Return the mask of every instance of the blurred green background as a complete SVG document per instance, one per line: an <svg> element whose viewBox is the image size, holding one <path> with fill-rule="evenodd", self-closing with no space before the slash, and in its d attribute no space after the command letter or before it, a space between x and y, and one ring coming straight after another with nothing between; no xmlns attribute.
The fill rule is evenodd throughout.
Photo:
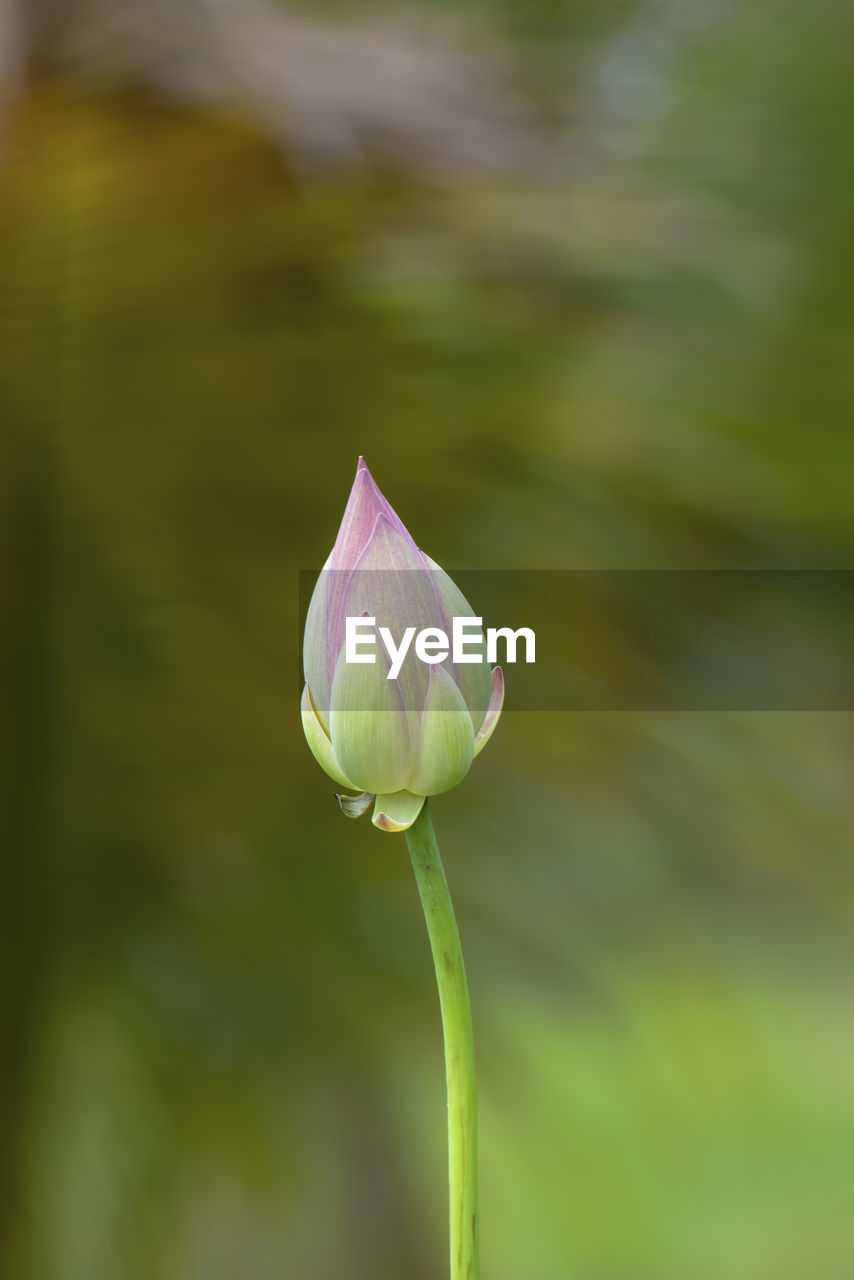
<svg viewBox="0 0 854 1280"><path fill-rule="evenodd" d="M0 1267L13 1280L431 1280L445 1273L445 1116L440 1025L427 939L403 839L342 818L298 724L298 574L327 556L360 453L420 544L443 565L484 569L850 567L854 386L854 10L835 1L706 6L700 0L398 7L378 18L353 4L309 12L244 4L151 6L2 4L0 227L0 565L2 604ZM511 708L465 784L432 805L467 955L480 1072L483 1276L495 1280L848 1280L854 1272L854 1015L851 714L515 714ZM309 24L305 58L276 70L278 20ZM389 53L386 83L366 53Z"/></svg>

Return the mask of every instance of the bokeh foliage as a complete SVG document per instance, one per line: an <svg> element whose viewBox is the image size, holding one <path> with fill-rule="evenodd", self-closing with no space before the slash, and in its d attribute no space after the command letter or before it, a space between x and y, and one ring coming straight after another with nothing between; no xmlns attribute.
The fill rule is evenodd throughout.
<svg viewBox="0 0 854 1280"><path fill-rule="evenodd" d="M837 4L785 4L707 19L645 6L570 50L583 85L567 128L568 172L552 179L426 186L381 172L308 180L244 123L115 90L36 85L16 117L0 191L0 466L5 677L3 833L3 1244L7 1274L25 1280L437 1277L444 1267L444 1119L439 1025L428 949L402 840L343 820L302 739L298 719L297 572L326 557L360 452L420 543L442 564L483 568L844 566L851 552L854 84L847 69L853 22ZM854 1029L852 1023L851 715L511 713L463 787L433 805L467 953L481 1070L484 1274L494 1280L804 1280L843 1280L854 1264Z"/></svg>

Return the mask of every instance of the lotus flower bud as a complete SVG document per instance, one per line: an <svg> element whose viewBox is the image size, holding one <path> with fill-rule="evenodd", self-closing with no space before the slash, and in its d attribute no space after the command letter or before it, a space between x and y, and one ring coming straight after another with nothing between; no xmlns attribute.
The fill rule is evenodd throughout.
<svg viewBox="0 0 854 1280"><path fill-rule="evenodd" d="M434 627L451 638L454 619L474 618L474 612L452 580L417 546L361 459L335 544L315 587L306 618L303 655L306 680L301 706L304 731L315 758L334 781L361 794L338 797L344 812L356 818L375 801L373 823L384 830L403 831L415 821L427 796L449 790L459 783L493 732L503 705L503 676L499 666L491 671L483 656L483 632L473 623L466 624L465 661L455 662L452 648L444 658L438 641L425 635L422 658L411 644L412 637ZM360 660L346 661L347 619L364 620ZM407 628L411 643L401 659Z"/></svg>

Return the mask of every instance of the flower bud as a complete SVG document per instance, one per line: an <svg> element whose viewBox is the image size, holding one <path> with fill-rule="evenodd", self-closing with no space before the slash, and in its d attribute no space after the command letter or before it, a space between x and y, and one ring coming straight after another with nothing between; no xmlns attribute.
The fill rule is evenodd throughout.
<svg viewBox="0 0 854 1280"><path fill-rule="evenodd" d="M484 658L483 632L473 623L466 624L465 661L455 661L451 647L445 657L439 637L421 633L433 628L451 638L454 619L474 618L474 612L452 580L418 548L361 459L334 547L318 579L307 613L303 655L306 680L301 706L304 731L314 756L334 781L361 794L338 797L347 816L360 816L375 799L373 823L384 830L401 831L413 824L427 796L449 790L460 782L494 730L503 705L503 676L500 668L490 669ZM354 635L360 631L359 657L347 662L347 618Z"/></svg>

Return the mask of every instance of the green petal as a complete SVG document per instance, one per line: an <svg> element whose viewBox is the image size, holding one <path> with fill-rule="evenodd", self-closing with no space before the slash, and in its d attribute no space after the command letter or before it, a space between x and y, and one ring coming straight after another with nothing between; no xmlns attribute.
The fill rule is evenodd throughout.
<svg viewBox="0 0 854 1280"><path fill-rule="evenodd" d="M504 697L504 681L501 667L496 667L492 672L492 678L491 693L488 708L482 724L475 737L474 750L474 755L477 756L489 740L498 722L503 707Z"/></svg>
<svg viewBox="0 0 854 1280"><path fill-rule="evenodd" d="M359 790L343 771L338 763L332 745L321 724L312 697L310 687L306 683L301 700L301 713L304 732L309 746L315 758L327 774L338 784L355 790Z"/></svg>
<svg viewBox="0 0 854 1280"><path fill-rule="evenodd" d="M415 749L415 767L407 788L417 795L433 795L449 790L458 784L467 773L473 759L474 735L471 718L462 695L450 676L441 666L430 667L430 678Z"/></svg>
<svg viewBox="0 0 854 1280"><path fill-rule="evenodd" d="M425 796L416 796L407 791L400 791L391 795L377 795L372 823L382 830L393 832L403 831L412 825L418 816L425 801Z"/></svg>
<svg viewBox="0 0 854 1280"><path fill-rule="evenodd" d="M408 717L402 706L396 682L385 678L388 668L379 653L374 664L348 664L340 657L333 682L330 715L331 740L336 760L358 784L357 789L372 793L392 793L405 788L412 769L412 752Z"/></svg>

